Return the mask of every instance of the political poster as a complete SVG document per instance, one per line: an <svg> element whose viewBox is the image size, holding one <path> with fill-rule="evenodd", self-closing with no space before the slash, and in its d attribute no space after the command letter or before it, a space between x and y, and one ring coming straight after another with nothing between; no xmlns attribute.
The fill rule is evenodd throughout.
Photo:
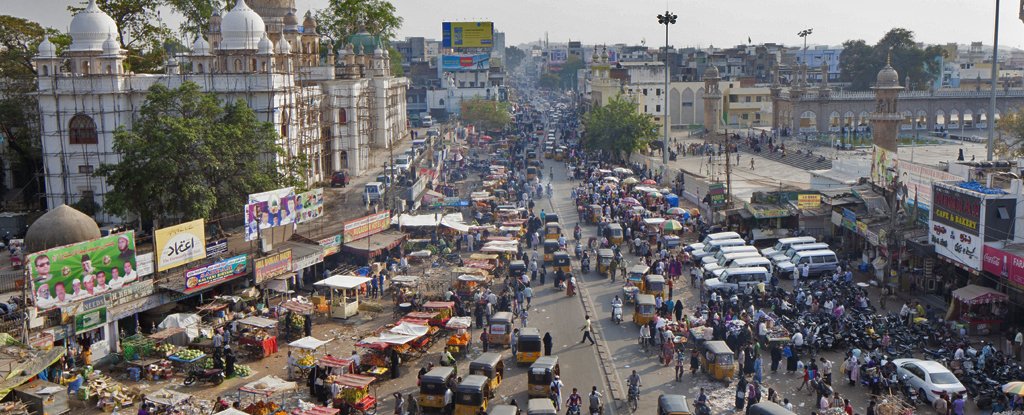
<svg viewBox="0 0 1024 415"><path fill-rule="evenodd" d="M322 216L324 211L324 203L323 188L317 188L297 195L295 204L297 211L296 215L297 219L297 223L302 223L314 220Z"/></svg>
<svg viewBox="0 0 1024 415"><path fill-rule="evenodd" d="M258 239L260 230L285 225L291 225L296 223L296 214L298 210L293 186L272 191L249 195L248 203L245 207L245 240L250 241Z"/></svg>
<svg viewBox="0 0 1024 415"><path fill-rule="evenodd" d="M206 257L205 222L203 218L192 221L156 230L154 236L157 266L159 270L166 270L192 262Z"/></svg>
<svg viewBox="0 0 1024 415"><path fill-rule="evenodd" d="M110 235L92 240L54 248L28 255L27 263L32 285L35 306L41 311L70 305L127 286L139 279L136 267L135 238L133 230L123 233Z"/></svg>

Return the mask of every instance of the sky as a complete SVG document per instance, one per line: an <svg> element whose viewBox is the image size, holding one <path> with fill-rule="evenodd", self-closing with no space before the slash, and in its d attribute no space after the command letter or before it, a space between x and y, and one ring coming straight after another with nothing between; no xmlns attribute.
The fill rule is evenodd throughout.
<svg viewBox="0 0 1024 415"><path fill-rule="evenodd" d="M796 32L812 27L813 32L807 40L809 44L836 46L849 39L863 39L872 45L891 28L902 27L913 31L918 41L934 44L981 42L992 45L995 0L859 0L854 2L835 0L723 0L701 1L664 0L391 0L405 21L397 37L418 36L440 39L441 21L494 21L496 30L505 32L508 46L542 39L546 33L551 42L564 43L570 39L589 44L639 44L643 41L652 46L663 45L665 27L658 24L656 16L667 9L680 17L670 30L670 43L677 47L728 47L746 43L748 38L755 43L771 42L792 45L802 43ZM71 18L65 6L85 0L0 0L0 12L37 21L47 26L66 29ZM1002 0L1000 10L1000 45L1024 49L1024 25L1018 17L1018 0ZM328 0L295 0L300 16L305 10L325 7ZM181 19L165 10L161 16L175 28Z"/></svg>

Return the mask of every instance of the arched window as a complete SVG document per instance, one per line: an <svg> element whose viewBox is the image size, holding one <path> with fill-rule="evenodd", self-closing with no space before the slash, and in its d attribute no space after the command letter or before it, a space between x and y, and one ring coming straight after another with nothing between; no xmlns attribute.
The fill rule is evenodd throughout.
<svg viewBox="0 0 1024 415"><path fill-rule="evenodd" d="M49 74L49 69L48 65L43 65L42 68L42 75L44 76L48 76Z"/></svg>
<svg viewBox="0 0 1024 415"><path fill-rule="evenodd" d="M235 59L234 69L236 73L242 72L242 65L240 59Z"/></svg>
<svg viewBox="0 0 1024 415"><path fill-rule="evenodd" d="M257 61L254 57L252 60L251 58L250 72L256 72L257 68Z"/></svg>
<svg viewBox="0 0 1024 415"><path fill-rule="evenodd" d="M198 63L200 64L197 64L197 72L201 74L202 73L204 73L204 66L202 63Z"/></svg>
<svg viewBox="0 0 1024 415"><path fill-rule="evenodd" d="M108 64L105 68L105 73L108 74L112 74L112 65Z"/></svg>
<svg viewBox="0 0 1024 415"><path fill-rule="evenodd" d="M90 62L88 61L83 61L82 64L82 74L86 75L90 74Z"/></svg>
<svg viewBox="0 0 1024 415"><path fill-rule="evenodd" d="M98 142L96 125L92 118L83 114L78 114L72 118L69 124L69 140L70 144L97 144Z"/></svg>
<svg viewBox="0 0 1024 415"><path fill-rule="evenodd" d="M344 125L348 124L347 123L347 113L346 109L343 108L339 110L338 116L339 124Z"/></svg>

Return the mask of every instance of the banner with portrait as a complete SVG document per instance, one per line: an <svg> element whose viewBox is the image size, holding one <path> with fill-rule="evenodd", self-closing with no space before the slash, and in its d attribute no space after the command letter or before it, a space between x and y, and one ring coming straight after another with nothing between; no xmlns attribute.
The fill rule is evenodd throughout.
<svg viewBox="0 0 1024 415"><path fill-rule="evenodd" d="M898 165L898 153L890 151L877 145L873 145L873 149L870 178L873 183L879 186L887 188L892 185Z"/></svg>
<svg viewBox="0 0 1024 415"><path fill-rule="evenodd" d="M298 210L297 215L297 223L302 223L314 220L322 216L324 209L324 203L323 188L318 188L296 195L296 201L295 205Z"/></svg>
<svg viewBox="0 0 1024 415"><path fill-rule="evenodd" d="M245 240L250 241L258 239L260 230L285 225L291 225L296 223L296 214L298 210L293 186L281 189L249 195L247 204L245 208Z"/></svg>
<svg viewBox="0 0 1024 415"><path fill-rule="evenodd" d="M40 311L65 306L122 288L138 280L134 232L130 231L123 233L110 235L96 239L75 244L58 247L31 254L26 258L33 291L33 298L36 306Z"/></svg>

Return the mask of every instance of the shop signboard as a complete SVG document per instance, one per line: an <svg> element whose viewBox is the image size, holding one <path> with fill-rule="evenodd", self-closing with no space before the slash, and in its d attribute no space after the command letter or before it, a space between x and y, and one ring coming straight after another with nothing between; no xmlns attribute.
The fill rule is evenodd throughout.
<svg viewBox="0 0 1024 415"><path fill-rule="evenodd" d="M136 254L136 270L139 277L143 277L145 276L152 275L154 271L154 255L151 251L150 253L140 254Z"/></svg>
<svg viewBox="0 0 1024 415"><path fill-rule="evenodd" d="M249 195L244 214L245 226L245 241L255 241L259 236L259 231L277 226L290 225L296 223L295 215L297 210L295 194L293 186L281 189Z"/></svg>
<svg viewBox="0 0 1024 415"><path fill-rule="evenodd" d="M843 208L843 212L842 227L843 227L852 231L857 231L857 221L855 212L847 208Z"/></svg>
<svg viewBox="0 0 1024 415"><path fill-rule="evenodd" d="M190 293L219 282L229 280L248 274L247 261L247 255L243 255L236 256L205 266L188 270L185 274L185 293Z"/></svg>
<svg viewBox="0 0 1024 415"><path fill-rule="evenodd" d="M1018 288L1024 288L1024 257L986 244L983 251L983 270L1006 280Z"/></svg>
<svg viewBox="0 0 1024 415"><path fill-rule="evenodd" d="M205 221L201 218L196 220L156 230L154 234L154 238L157 268L162 271L202 259L206 257Z"/></svg>
<svg viewBox="0 0 1024 415"><path fill-rule="evenodd" d="M391 219L390 211L384 211L384 212L373 214L349 221L344 223L343 232L343 243L347 243L382 232L390 227Z"/></svg>
<svg viewBox="0 0 1024 415"><path fill-rule="evenodd" d="M442 61L442 71L448 72L467 71L477 69L489 69L490 65L490 54L485 54L461 55L443 55L441 59Z"/></svg>
<svg viewBox="0 0 1024 415"><path fill-rule="evenodd" d="M821 206L821 194L798 194L798 209L815 209Z"/></svg>
<svg viewBox="0 0 1024 415"><path fill-rule="evenodd" d="M206 252L208 257L218 257L228 253L228 242L226 238L207 242L206 247Z"/></svg>
<svg viewBox="0 0 1024 415"><path fill-rule="evenodd" d="M319 240L319 244L323 249L323 256L328 256L339 252L342 240L342 236L340 234Z"/></svg>
<svg viewBox="0 0 1024 415"><path fill-rule="evenodd" d="M493 22L442 22L442 48L489 48L493 47Z"/></svg>
<svg viewBox="0 0 1024 415"><path fill-rule="evenodd" d="M129 285L137 281L134 231L129 231L124 233L114 234L88 241L54 248L29 255L27 259L32 286L34 302L38 310L48 310L57 307L64 307Z"/></svg>
<svg viewBox="0 0 1024 415"><path fill-rule="evenodd" d="M118 290L106 294L105 302L111 307L116 307L151 295L157 292L156 287L152 279L148 279Z"/></svg>
<svg viewBox="0 0 1024 415"><path fill-rule="evenodd" d="M982 263L983 241L979 234L982 206L982 198L949 187L933 185L933 202L929 227L930 239L934 246L937 253L974 270L982 270Z"/></svg>
<svg viewBox="0 0 1024 415"><path fill-rule="evenodd" d="M324 209L324 203L323 188L317 188L297 195L295 204L297 211L295 216L297 217L297 223L302 223L314 220L322 216Z"/></svg>
<svg viewBox="0 0 1024 415"><path fill-rule="evenodd" d="M282 275L292 271L292 250L285 250L269 256L255 259L255 270L256 282L260 283L268 279Z"/></svg>
<svg viewBox="0 0 1024 415"><path fill-rule="evenodd" d="M719 208L724 206L727 204L726 197L725 185L721 183L711 183L708 187L708 194L710 197L710 206L714 208Z"/></svg>
<svg viewBox="0 0 1024 415"><path fill-rule="evenodd" d="M107 307L101 307L79 314L75 315L75 333L78 334L88 331L101 326L107 322Z"/></svg>

